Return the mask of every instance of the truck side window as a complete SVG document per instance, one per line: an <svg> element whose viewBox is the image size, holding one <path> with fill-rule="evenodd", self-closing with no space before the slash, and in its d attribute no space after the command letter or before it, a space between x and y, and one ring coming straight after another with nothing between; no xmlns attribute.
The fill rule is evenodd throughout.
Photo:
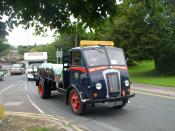
<svg viewBox="0 0 175 131"><path fill-rule="evenodd" d="M83 60L81 56L81 53L78 51L73 51L72 54L72 65L75 66L84 66L84 64Z"/></svg>

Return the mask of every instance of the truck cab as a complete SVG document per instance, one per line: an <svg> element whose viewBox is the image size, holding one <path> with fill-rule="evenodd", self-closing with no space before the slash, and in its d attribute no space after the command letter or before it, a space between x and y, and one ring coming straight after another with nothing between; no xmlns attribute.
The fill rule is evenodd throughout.
<svg viewBox="0 0 175 131"><path fill-rule="evenodd" d="M67 91L66 96L66 103L71 105L72 111L77 114L82 114L85 109L87 104L91 104L108 102L112 104L114 108L120 108L124 107L130 97L132 97L135 95L130 93L130 83L127 66L123 50L120 48L113 47L114 43L111 41L81 41L80 44L82 46L71 49L66 57L64 57L63 75L63 79L64 87Z"/></svg>

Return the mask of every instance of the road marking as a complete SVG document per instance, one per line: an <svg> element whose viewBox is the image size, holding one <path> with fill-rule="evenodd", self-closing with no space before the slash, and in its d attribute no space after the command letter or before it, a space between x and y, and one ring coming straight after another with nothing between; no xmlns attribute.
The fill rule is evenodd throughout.
<svg viewBox="0 0 175 131"><path fill-rule="evenodd" d="M46 113L41 109L34 103L29 95L27 95L28 98L30 102L41 114Z"/></svg>
<svg viewBox="0 0 175 131"><path fill-rule="evenodd" d="M136 104L128 103L128 105L133 106L140 108L145 108L143 107L145 106Z"/></svg>
<svg viewBox="0 0 175 131"><path fill-rule="evenodd" d="M14 86L14 84L11 84L11 85L5 88L0 91L0 95L4 92L10 88Z"/></svg>
<svg viewBox="0 0 175 131"><path fill-rule="evenodd" d="M171 96L167 96L153 93L146 92L140 91L132 90L132 92L140 94L148 95L153 96L164 98L169 99L175 99L175 97Z"/></svg>
<svg viewBox="0 0 175 131"><path fill-rule="evenodd" d="M25 82L25 90L27 90L27 86Z"/></svg>
<svg viewBox="0 0 175 131"><path fill-rule="evenodd" d="M8 102L3 105L5 106L18 106L24 103L24 102L17 101L15 102Z"/></svg>

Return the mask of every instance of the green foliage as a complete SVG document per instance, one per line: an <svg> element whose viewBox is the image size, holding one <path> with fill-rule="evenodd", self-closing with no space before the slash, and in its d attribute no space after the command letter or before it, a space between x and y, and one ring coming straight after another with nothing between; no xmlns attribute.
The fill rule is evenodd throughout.
<svg viewBox="0 0 175 131"><path fill-rule="evenodd" d="M34 47L30 49L30 52L47 52L48 54L48 62L52 63L56 63L56 49L54 45L55 44L48 44L46 45L41 45Z"/></svg>
<svg viewBox="0 0 175 131"><path fill-rule="evenodd" d="M135 66L133 66L129 67L129 71L130 77L132 82L137 83L150 84L155 85L166 86L170 86L174 87L175 83L175 76L170 76L162 75L157 72L154 71L154 62L152 61L141 61Z"/></svg>
<svg viewBox="0 0 175 131"><path fill-rule="evenodd" d="M82 24L83 23L77 23L77 26L75 22L72 26L72 29L75 29L70 31L72 32L64 32L59 35L61 36L58 36L53 44L54 44L56 48L60 49L62 48L64 52L64 54L68 52L68 50L70 50L72 48L79 46L80 41L85 39L88 40L93 40L97 39L97 40L99 39L95 37L97 36L95 33L91 32L87 32L86 29L85 30Z"/></svg>
<svg viewBox="0 0 175 131"><path fill-rule="evenodd" d="M32 48L36 46L18 46L18 54L20 58L19 60L22 61L24 60L24 53L30 51L31 47Z"/></svg>
<svg viewBox="0 0 175 131"><path fill-rule="evenodd" d="M20 55L24 55L24 53L28 51L28 50L27 46L18 46L18 54Z"/></svg>
<svg viewBox="0 0 175 131"><path fill-rule="evenodd" d="M80 19L83 24L87 26L94 27L98 26L98 24L103 22L102 21L107 17L112 17L115 13L116 15L116 1L114 0L100 0L96 1L92 0L75 0L77 1L69 0L34 0L29 0L25 1L21 0L1 0L0 3L0 17L4 15L4 14L10 17L6 23L12 30L14 25L23 24L25 28L30 28L28 27L33 26L35 27L37 32L45 31L45 27L49 27L52 29L57 29L58 32L63 31L71 29L72 25L71 18L71 16L74 16L74 18Z"/></svg>
<svg viewBox="0 0 175 131"><path fill-rule="evenodd" d="M39 128L35 128L27 129L27 131L48 131L50 129L43 127Z"/></svg>
<svg viewBox="0 0 175 131"><path fill-rule="evenodd" d="M113 22L107 20L105 25L98 30L96 30L98 35L99 39L110 39L114 41L117 47L122 47L127 55L125 56L129 58L129 66L136 62L135 61L147 59L154 59L156 71L166 74L174 74L174 68L175 61L171 60L174 58L174 51L175 37L175 25L174 21L175 15L175 11L172 5L175 5L175 2L169 1L164 2L160 0L125 0L123 4L118 7L118 14L113 18ZM167 58L167 65L165 62ZM164 67L166 64L166 68Z"/></svg>
<svg viewBox="0 0 175 131"><path fill-rule="evenodd" d="M0 39L0 57L5 55L8 54L9 50L11 46L9 44L8 45L4 39Z"/></svg>
<svg viewBox="0 0 175 131"><path fill-rule="evenodd" d="M174 63L175 55L175 44L171 45L173 44L168 44L164 46L163 51L160 52L160 54L156 60L157 60L156 62L157 66L156 64L157 67L156 67L158 71L162 74L166 74L171 75L175 74L175 69L174 71L175 65L175 61Z"/></svg>
<svg viewBox="0 0 175 131"><path fill-rule="evenodd" d="M0 39L4 39L7 34L8 34L6 30L6 24L5 23L1 21L2 19L1 15L0 18Z"/></svg>

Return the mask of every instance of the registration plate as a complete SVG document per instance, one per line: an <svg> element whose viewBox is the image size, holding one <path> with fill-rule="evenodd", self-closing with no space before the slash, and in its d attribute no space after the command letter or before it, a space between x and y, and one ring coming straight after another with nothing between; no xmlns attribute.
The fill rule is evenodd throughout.
<svg viewBox="0 0 175 131"><path fill-rule="evenodd" d="M114 106L118 106L123 104L123 101L116 101L114 102L107 102L106 105L109 106L113 107Z"/></svg>

